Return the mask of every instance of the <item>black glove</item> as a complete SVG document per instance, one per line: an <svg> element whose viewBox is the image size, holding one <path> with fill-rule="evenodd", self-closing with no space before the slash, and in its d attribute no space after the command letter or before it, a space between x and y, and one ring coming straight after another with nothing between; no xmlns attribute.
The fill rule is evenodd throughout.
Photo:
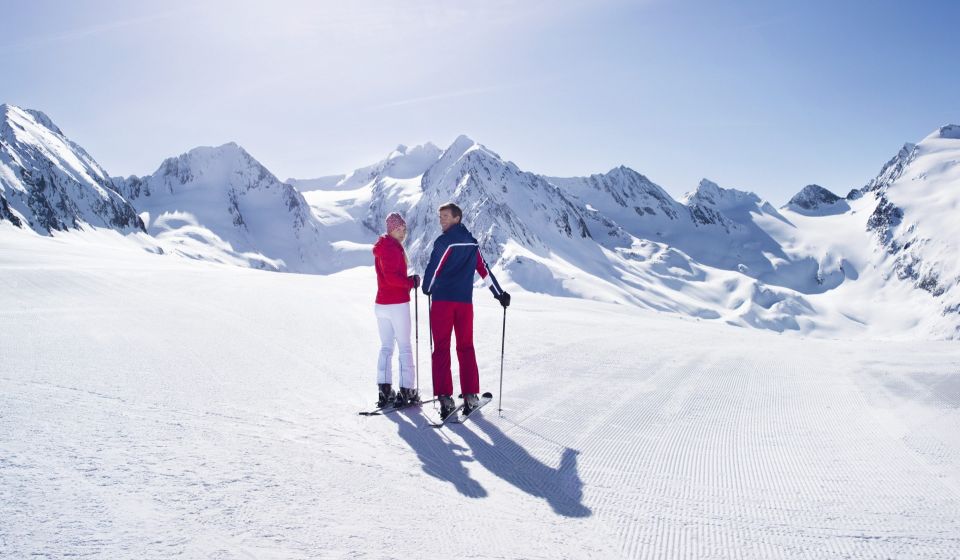
<svg viewBox="0 0 960 560"><path fill-rule="evenodd" d="M421 280L419 275L415 274L413 275L408 276L408 280L409 279L413 281L413 289L415 289L419 288L421 284Z"/></svg>
<svg viewBox="0 0 960 560"><path fill-rule="evenodd" d="M495 296L496 298L501 304L505 308L510 305L511 297L509 293L504 291L499 296Z"/></svg>

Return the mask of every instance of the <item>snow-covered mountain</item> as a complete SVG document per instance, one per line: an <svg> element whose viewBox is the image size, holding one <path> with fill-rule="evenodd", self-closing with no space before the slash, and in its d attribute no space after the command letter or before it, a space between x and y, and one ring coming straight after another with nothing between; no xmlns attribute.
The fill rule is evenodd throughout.
<svg viewBox="0 0 960 560"><path fill-rule="evenodd" d="M881 174L862 189L863 194L871 193L877 204L866 225L887 254L889 263L897 277L928 293L939 301L942 315L960 323L960 253L960 223L955 216L960 204L960 125L947 125L934 132L915 145L908 145L882 170Z"/></svg>
<svg viewBox="0 0 960 560"><path fill-rule="evenodd" d="M638 237L656 239L675 229L677 223L689 216L688 211L662 188L644 176L629 168L621 166L603 174L595 174L588 177L563 178L557 177L545 177L548 181L561 189L565 194L585 207L598 211L623 227L630 233Z"/></svg>
<svg viewBox="0 0 960 560"><path fill-rule="evenodd" d="M319 215L330 216L341 210L359 220L370 234L382 232L384 219L389 212L398 211L405 215L410 233L407 243L411 262L420 267L426 264L433 241L440 233L435 211L444 202L455 201L464 209L465 219L479 239L489 261L499 260L506 242L513 240L532 250L545 251L559 246L548 242L554 237L589 240L587 247L598 245L598 241L592 238L588 224L609 228L621 244L630 245L629 236L595 210L583 208L573 202L559 189L540 176L520 170L515 164L504 161L495 153L465 136L460 136L445 151L429 143L411 148L401 145L380 162L357 170L332 186L325 196L313 191L305 193ZM609 240L600 238L600 245L611 245Z"/></svg>
<svg viewBox="0 0 960 560"><path fill-rule="evenodd" d="M44 234L90 226L114 229L124 232L142 231L144 227L133 207L115 191L108 174L84 149L67 138L59 128L42 112L4 104L0 108L0 220Z"/></svg>
<svg viewBox="0 0 960 560"><path fill-rule="evenodd" d="M843 332L849 327L862 330L871 321L889 326L883 332L890 334L921 324L924 332L944 332L946 323L920 319L932 309L929 298L889 283L890 271L877 258L866 217L875 212L873 197L841 199L822 186L808 185L780 210L753 193L721 187L706 179L679 201L643 175L625 167L586 177L564 178L542 176L527 172L463 135L442 151L431 145L409 150L401 146L384 160L350 174L328 190L307 192L316 213L345 212L362 223L370 236L382 230L383 217L392 210L404 213L411 228L407 246L413 270L422 270L439 229L435 209L444 202L455 201L465 210L464 222L478 238L484 252L509 281L529 291L621 302L741 325L784 330ZM863 192L884 191L876 187L917 157L910 149L890 161ZM404 175L390 171L392 165L411 170ZM854 303L871 308L865 312L852 307ZM888 303L872 306L870 298Z"/></svg>
<svg viewBox="0 0 960 560"><path fill-rule="evenodd" d="M379 162L356 170L348 174L309 180L288 179L288 183L297 187L310 205L314 214L332 239L339 239L341 244L349 244L358 251L365 252L364 265L370 262L369 252L378 235L382 232L384 220L389 212L398 211L405 213L421 199L421 182L424 172L436 162L444 151L431 143L410 147L400 145ZM408 216L409 229L413 232L417 229Z"/></svg>
<svg viewBox="0 0 960 560"><path fill-rule="evenodd" d="M816 188L807 187L781 210L786 222L759 218L758 223L793 258L807 254L819 261L819 274L832 288L813 300L818 309L829 309L868 330L886 324L885 334L896 336L904 333L941 338L960 338L960 291L954 289L960 281L956 239L960 238L960 230L953 214L960 201L960 131L960 127L951 125L940 128L918 144L907 144L862 188L852 190L845 200Z"/></svg>
<svg viewBox="0 0 960 560"><path fill-rule="evenodd" d="M323 195L316 191L306 193L317 214L329 217L337 213L359 217L371 235L382 230L383 217L392 210L405 214L411 232L407 244L412 269L423 270L435 239L440 233L435 210L444 202L455 201L464 209L464 222L477 237L485 255L503 279L528 291L625 303L694 316L776 329L797 328L794 309L809 309L799 294L745 275L742 270L761 270L746 259L733 256L726 270L699 261L689 255L703 243L714 243L703 254L716 260L730 247L744 244L732 235L748 236L753 224L741 225L720 211L739 208L727 199L736 196L705 181L688 206L672 199L665 191L636 172L623 167L591 178L549 178L525 171L474 140L462 135L442 152L431 146L395 150L384 161L357 171ZM389 170L395 165L411 171L399 176ZM807 271L810 285L815 285L816 266ZM775 214L776 210L761 201L758 205ZM355 189L345 187L350 180Z"/></svg>
<svg viewBox="0 0 960 560"><path fill-rule="evenodd" d="M400 145L383 160L372 166L360 169L345 178L339 186L345 188L369 187L370 191L370 202L361 218L362 224L374 233L380 231L387 215L399 208L410 208L419 204L422 194L422 182L424 174L439 161L444 151L430 142L412 147ZM412 223L410 229L414 229Z"/></svg>
<svg viewBox="0 0 960 560"><path fill-rule="evenodd" d="M115 187L136 206L147 225L147 231L167 247L193 258L235 263L264 269L316 273L328 273L352 264L353 251L334 247L322 224L312 213L302 194L290 185L280 181L239 145L230 143L217 147L199 147L179 156L166 159L152 175L142 177L114 178Z"/></svg>
<svg viewBox="0 0 960 560"><path fill-rule="evenodd" d="M845 212L849 210L849 206L843 199L827 189L816 184L812 184L805 187L787 203L786 207L795 212L810 215L822 215L826 213L836 214Z"/></svg>
<svg viewBox="0 0 960 560"><path fill-rule="evenodd" d="M459 136L447 149L434 165L425 172L422 181L422 197L412 213L415 224L422 226L409 244L413 263L426 264L434 238L440 234L436 213L438 207L448 201L455 201L464 211L464 221L478 239L485 257L492 262L501 260L511 242L535 255L568 258L576 256L578 260L595 258L599 250L630 246L632 241L629 235L600 213L577 204L560 189L541 176L520 170L514 163L505 161L493 151L465 136Z"/></svg>
<svg viewBox="0 0 960 560"><path fill-rule="evenodd" d="M401 211L410 226L407 247L412 271L423 271L439 229L435 210L449 200L464 208L464 221L506 285L534 292L620 303L745 326L823 334L858 332L895 336L905 332L948 337L960 337L960 291L953 289L960 281L955 239L960 237L951 212L959 202L960 127L945 126L916 145L908 143L871 181L842 199L823 187L809 184L780 209L751 192L722 187L706 179L678 201L645 176L624 166L586 177L549 177L528 172L464 135L444 149L430 143L409 147L400 145L379 162L345 174L282 182L237 144L198 148L164 161L151 176L112 179L83 149L68 140L44 114L4 105L0 157L0 220L45 233L88 225L127 233L148 231L136 240L148 250L256 268L324 274L371 263L370 250L389 212Z"/></svg>

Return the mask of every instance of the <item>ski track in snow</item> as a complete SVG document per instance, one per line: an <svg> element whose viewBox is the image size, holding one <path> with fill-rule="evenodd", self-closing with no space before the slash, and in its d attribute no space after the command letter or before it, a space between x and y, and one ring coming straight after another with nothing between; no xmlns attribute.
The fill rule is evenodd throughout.
<svg viewBox="0 0 960 560"><path fill-rule="evenodd" d="M954 558L960 555L960 355L956 343L811 340L664 316L615 305L518 293L508 311L503 416L498 416L499 397L466 424L435 430L426 425L433 405L367 419L355 413L372 405L377 343L371 269L357 269L326 277L271 273L130 255L104 265L100 256L49 251L17 253L0 237L0 540L0 557L223 558L372 558L417 557L509 558ZM477 290L476 330L483 389L498 393L501 311L484 290ZM421 387L430 393L428 333L420 326Z"/></svg>

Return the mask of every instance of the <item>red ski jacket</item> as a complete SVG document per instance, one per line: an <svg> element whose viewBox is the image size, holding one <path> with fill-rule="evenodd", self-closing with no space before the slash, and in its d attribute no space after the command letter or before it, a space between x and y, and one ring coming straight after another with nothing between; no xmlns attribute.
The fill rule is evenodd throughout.
<svg viewBox="0 0 960 560"><path fill-rule="evenodd" d="M393 304L410 302L410 291L414 286L413 280L408 278L406 255L400 242L388 235L382 235L373 248L378 287L375 303L380 304Z"/></svg>

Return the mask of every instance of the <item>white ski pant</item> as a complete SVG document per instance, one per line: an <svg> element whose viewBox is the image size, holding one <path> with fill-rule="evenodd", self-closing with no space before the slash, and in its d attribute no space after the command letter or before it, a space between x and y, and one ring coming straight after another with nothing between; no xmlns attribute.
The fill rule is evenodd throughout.
<svg viewBox="0 0 960 560"><path fill-rule="evenodd" d="M378 362L378 383L392 383L392 359L395 346L399 347L400 386L404 388L414 388L415 378L413 351L411 341L411 326L409 302L397 304L375 304L375 314L377 319L381 341L381 345Z"/></svg>

